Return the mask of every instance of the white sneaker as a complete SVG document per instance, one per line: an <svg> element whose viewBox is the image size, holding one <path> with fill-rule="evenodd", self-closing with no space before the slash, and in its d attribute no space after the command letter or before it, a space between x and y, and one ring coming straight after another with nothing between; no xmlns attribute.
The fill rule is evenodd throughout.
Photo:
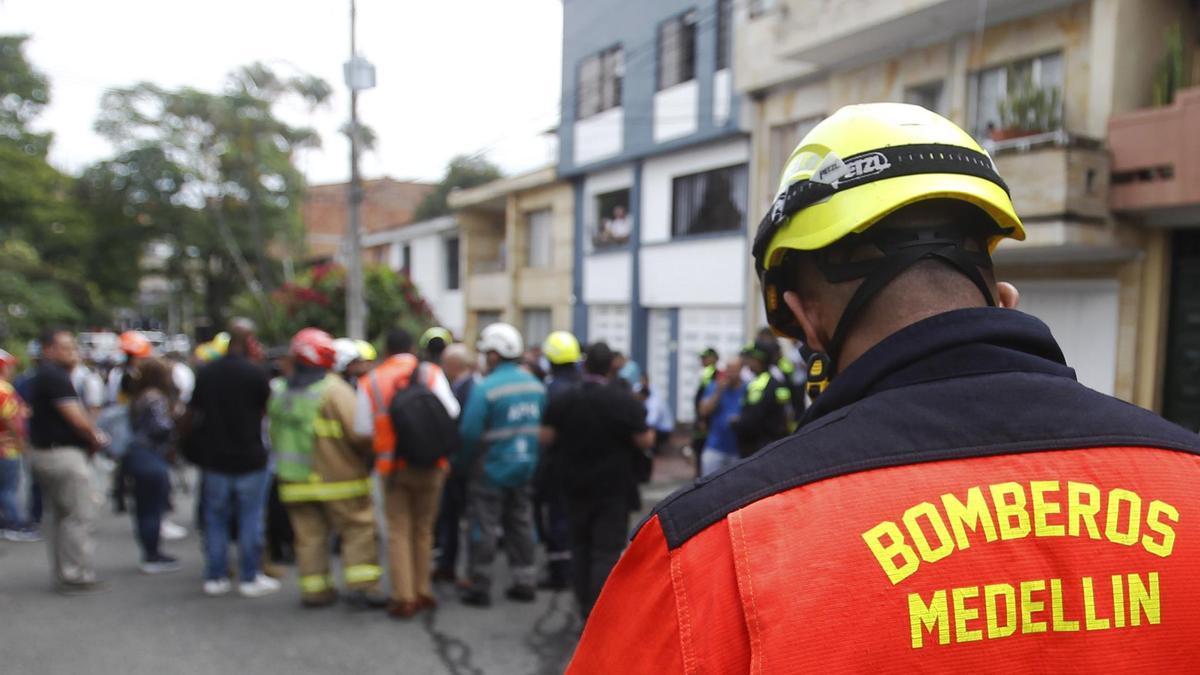
<svg viewBox="0 0 1200 675"><path fill-rule="evenodd" d="M247 582L239 583L239 592L242 596L252 598L264 596L279 591L282 585L278 581L260 573L256 577L252 582Z"/></svg>
<svg viewBox="0 0 1200 675"><path fill-rule="evenodd" d="M188 533L188 529L165 519L161 521L160 530L160 536L163 540L170 541L175 541L180 540L186 537Z"/></svg>
<svg viewBox="0 0 1200 675"><path fill-rule="evenodd" d="M215 580L205 580L203 588L204 593L209 596L220 596L228 594L232 589L232 583L227 577Z"/></svg>

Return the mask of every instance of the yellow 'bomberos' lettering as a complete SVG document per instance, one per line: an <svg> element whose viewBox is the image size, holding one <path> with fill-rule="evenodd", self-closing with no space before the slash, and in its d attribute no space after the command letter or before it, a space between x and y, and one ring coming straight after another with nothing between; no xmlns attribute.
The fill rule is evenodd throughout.
<svg viewBox="0 0 1200 675"><path fill-rule="evenodd" d="M884 521L862 535L869 548L887 575L893 586L917 571L919 561L912 548L905 543L903 535L897 525L890 521ZM883 545L884 536L890 540L889 544ZM895 563L897 556L904 561L900 564Z"/></svg>
<svg viewBox="0 0 1200 675"><path fill-rule="evenodd" d="M1180 512L1169 503L1157 499L1146 502L1137 493L1118 487L1104 493L1094 485L1072 481L1065 482L1035 480L1026 485L1011 481L967 488L964 500L954 493L943 494L937 502L922 502L906 510L900 518L902 526L893 521L883 521L862 534L863 539L892 584L897 584L915 573L923 562L932 564L949 557L954 551L968 549L981 534L985 542L1019 539L1031 536L1042 537L1085 536L1127 546L1141 545L1148 552L1160 557L1171 556L1177 534L1172 524L1179 522Z"/></svg>

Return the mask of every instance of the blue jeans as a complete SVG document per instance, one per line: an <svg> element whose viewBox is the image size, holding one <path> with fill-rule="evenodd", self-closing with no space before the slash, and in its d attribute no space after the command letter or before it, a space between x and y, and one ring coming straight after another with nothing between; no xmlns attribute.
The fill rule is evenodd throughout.
<svg viewBox="0 0 1200 675"><path fill-rule="evenodd" d="M20 529L26 525L22 515L18 495L22 472L21 459L18 457L10 459L0 459L0 529Z"/></svg>
<svg viewBox="0 0 1200 675"><path fill-rule="evenodd" d="M203 506L206 561L205 579L217 580L228 576L228 550L230 517L235 514L238 534L239 568L239 581L252 582L258 574L261 549L262 521L269 483L269 471L264 470L237 475L206 471L203 477Z"/></svg>
<svg viewBox="0 0 1200 675"><path fill-rule="evenodd" d="M142 549L143 559L148 561L156 558L159 554L160 531L162 518L168 506L170 489L169 468L165 458L151 449L132 444L121 461L123 471L134 480L133 492L135 503L133 514L136 535Z"/></svg>

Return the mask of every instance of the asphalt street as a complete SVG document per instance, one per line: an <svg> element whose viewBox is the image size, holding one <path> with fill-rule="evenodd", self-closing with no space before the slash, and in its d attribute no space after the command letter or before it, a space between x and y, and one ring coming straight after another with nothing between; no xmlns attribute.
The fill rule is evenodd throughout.
<svg viewBox="0 0 1200 675"><path fill-rule="evenodd" d="M202 559L196 534L164 546L166 551L180 558L184 569L171 575L145 576L136 569L139 556L129 516L114 514L106 503L97 524L97 569L112 584L108 593L83 597L63 597L53 593L44 543L0 543L0 672L10 675L30 673L139 675L232 673L341 674L375 673L530 674L561 673L575 645L580 625L569 593L540 592L536 604L517 604L502 598L507 582L504 558L497 561L497 590L491 609L475 609L458 604L452 584L436 588L441 608L408 621L391 620L381 611L352 610L342 605L318 610L302 609L292 567L280 593L254 600L232 595L214 598L202 595ZM645 502L650 506L678 484L678 480L648 485ZM191 526L189 499L177 497L178 522Z"/></svg>

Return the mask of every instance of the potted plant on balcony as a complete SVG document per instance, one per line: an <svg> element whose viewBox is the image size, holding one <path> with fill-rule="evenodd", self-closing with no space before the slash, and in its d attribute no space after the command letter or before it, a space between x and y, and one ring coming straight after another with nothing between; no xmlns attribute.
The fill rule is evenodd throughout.
<svg viewBox="0 0 1200 675"><path fill-rule="evenodd" d="M989 134L992 141L1000 141L1033 135L1059 129L1061 125L1061 90L1057 87L1035 87L1031 72L1018 73L1015 69L1009 69L1008 82L1016 82L1015 86L1010 88L1008 96L998 105L1000 124L999 128L992 129Z"/></svg>
<svg viewBox="0 0 1200 675"><path fill-rule="evenodd" d="M1155 73L1152 85L1152 102L1155 107L1170 105L1174 100L1176 92L1179 88L1186 87L1189 80L1186 60L1184 52L1182 29L1179 23L1175 23L1166 29L1164 39L1166 52Z"/></svg>

